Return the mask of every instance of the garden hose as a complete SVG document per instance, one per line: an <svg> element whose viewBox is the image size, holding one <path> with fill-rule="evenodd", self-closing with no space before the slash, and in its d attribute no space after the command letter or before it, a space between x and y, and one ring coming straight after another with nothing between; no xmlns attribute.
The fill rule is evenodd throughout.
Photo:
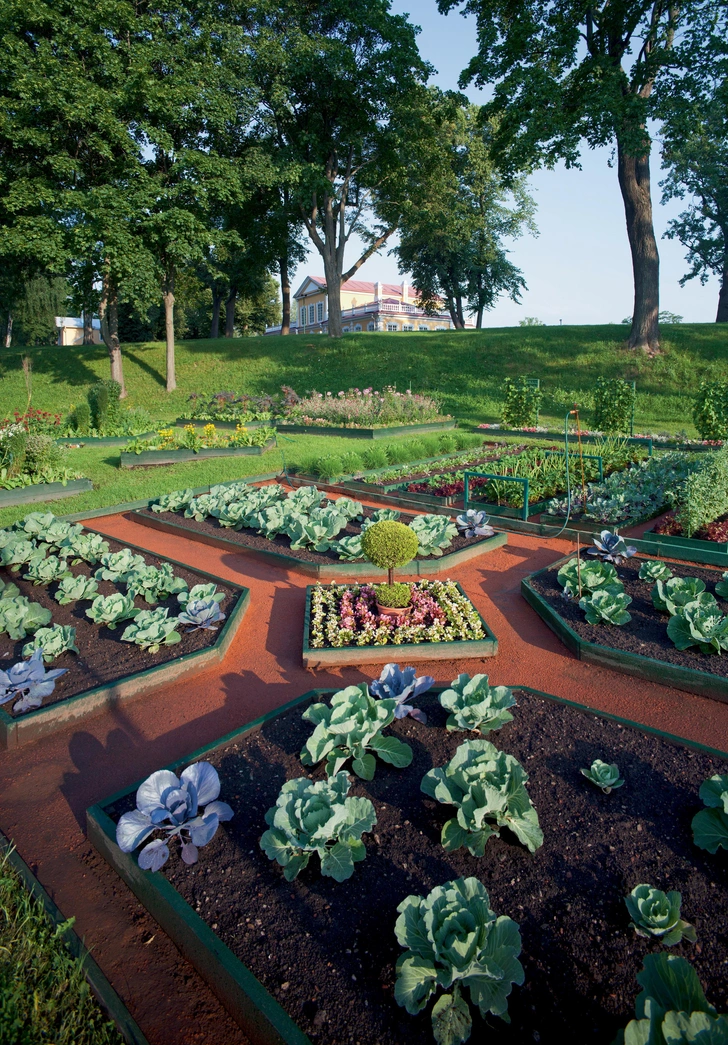
<svg viewBox="0 0 728 1045"><path fill-rule="evenodd" d="M537 539L554 539L559 537L566 529L570 520L571 506L571 485L569 461L569 444L568 440L569 436L568 429L569 418L574 414L578 415L578 409L568 411L565 416L564 425L565 461L567 505L566 518L561 528L552 534L533 534ZM583 460L581 444L581 440L579 437L579 453L582 464L582 476L583 474Z"/></svg>

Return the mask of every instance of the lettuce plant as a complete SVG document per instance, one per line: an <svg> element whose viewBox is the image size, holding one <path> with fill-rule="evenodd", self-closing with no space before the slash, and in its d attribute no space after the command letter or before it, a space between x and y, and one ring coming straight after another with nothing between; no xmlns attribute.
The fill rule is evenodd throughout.
<svg viewBox="0 0 728 1045"><path fill-rule="evenodd" d="M642 990L635 1002L636 1017L616 1039L615 1045L728 1045L728 1015L719 1015L706 998L694 969L684 958L663 952L645 955L642 969L636 976Z"/></svg>
<svg viewBox="0 0 728 1045"><path fill-rule="evenodd" d="M703 654L715 653L720 654L722 650L728 649L728 617L723 616L717 608L717 603L705 606L696 600L683 606L670 618L667 628L668 637L672 640L678 650L684 650L696 644Z"/></svg>
<svg viewBox="0 0 728 1045"><path fill-rule="evenodd" d="M489 518L485 511L478 511L473 509L469 509L456 517L456 524L461 535L467 538L471 538L481 536L494 536L495 530L489 524Z"/></svg>
<svg viewBox="0 0 728 1045"><path fill-rule="evenodd" d="M420 709L411 706L407 702L416 698L430 689L434 682L434 678L430 676L416 677L415 668L410 666L401 669L397 663L389 663L384 666L378 680L371 681L369 689L378 699L393 699L395 703L395 719L401 719L408 716L423 723L427 721L426 714Z"/></svg>
<svg viewBox="0 0 728 1045"><path fill-rule="evenodd" d="M28 657L40 649L44 662L49 663L65 652L69 651L78 654L79 650L75 644L76 636L76 629L71 626L63 626L55 624L50 627L39 628L35 633L32 640L24 645L22 652L23 656Z"/></svg>
<svg viewBox="0 0 728 1045"><path fill-rule="evenodd" d="M225 597L224 592L217 592L217 585L213 582L195 585L189 591L185 590L181 590L177 595L178 602L184 606L191 600L195 601L200 600L214 599L215 602L222 602Z"/></svg>
<svg viewBox="0 0 728 1045"><path fill-rule="evenodd" d="M499 835L499 828L508 827L532 853L544 843L536 811L525 788L528 777L520 763L512 756L498 749L487 740L470 740L460 745L452 759L443 767L432 768L421 782L421 791L441 803L457 806L457 817L446 822L442 829L441 842L445 850L454 851L465 845L472 856L482 857L489 837Z"/></svg>
<svg viewBox="0 0 728 1045"><path fill-rule="evenodd" d="M174 576L172 564L164 562L158 567L151 565L136 568L122 578L126 584L128 593L134 596L140 596L149 604L153 604L170 596L187 590L187 584L182 578Z"/></svg>
<svg viewBox="0 0 728 1045"><path fill-rule="evenodd" d="M684 939L694 943L697 939L694 927L680 918L681 894L675 890L665 893L647 884L638 884L624 900L631 918L630 927L636 931L637 935L650 939L655 939L665 946L673 946Z"/></svg>
<svg viewBox="0 0 728 1045"><path fill-rule="evenodd" d="M581 588L581 594L590 594L600 589L609 589L619 593L623 590L623 586L613 565L605 562L591 562L587 560L581 560L581 564L575 556L561 567L557 574L557 579L564 589L566 594L572 597L578 596Z"/></svg>
<svg viewBox="0 0 728 1045"><path fill-rule="evenodd" d="M48 585L55 581L59 581L71 574L66 560L50 554L48 557L32 563L29 567L27 573L23 575L24 579L33 581L34 585Z"/></svg>
<svg viewBox="0 0 728 1045"><path fill-rule="evenodd" d="M621 787L626 782L620 778L618 764L608 764L599 759L595 759L589 769L580 769L581 774L596 786L600 788L605 794L609 794L612 790Z"/></svg>
<svg viewBox="0 0 728 1045"><path fill-rule="evenodd" d="M142 610L137 612L131 624L127 626L121 636L122 641L134 643L150 653L157 653L162 645L168 646L179 643L182 639L177 629L179 622L179 617L168 618L168 608L159 607L154 610Z"/></svg>
<svg viewBox="0 0 728 1045"><path fill-rule="evenodd" d="M490 687L487 675L477 674L471 678L466 672L453 681L451 687L440 694L439 701L442 707L450 712L446 724L448 731L468 730L484 733L500 728L513 718L508 709L516 705L516 701L510 688L502 686L498 687Z"/></svg>
<svg viewBox="0 0 728 1045"><path fill-rule="evenodd" d="M349 775L343 770L333 777L315 783L305 777L287 781L282 787L274 807L268 811L265 818L269 828L260 839L260 846L269 858L284 867L284 878L290 882L305 868L314 852L319 855L322 874L341 882L351 877L355 863L365 859L366 851L360 835L371 830L377 821L374 806L368 798L347 797L350 785Z"/></svg>
<svg viewBox="0 0 728 1045"><path fill-rule="evenodd" d="M205 599L191 599L186 601L184 609L177 618L180 624L190 625L192 631L200 630L217 631L217 625L225 620L225 614L221 612L218 601L212 596Z"/></svg>
<svg viewBox="0 0 728 1045"><path fill-rule="evenodd" d="M419 544L417 555L424 557L441 557L444 549L448 548L457 534L457 528L450 518L445 516L430 514L416 515L409 525L412 530L416 533Z"/></svg>
<svg viewBox="0 0 728 1045"><path fill-rule="evenodd" d="M326 772L329 777L335 776L351 757L353 770L361 779L372 780L376 767L375 756L400 769L410 765L413 756L412 749L396 737L382 736L382 732L395 718L396 703L394 699L377 700L370 695L366 682L337 691L332 697L330 705L319 703L311 705L303 714L303 720L315 724L315 730L302 749L300 756L303 764L308 767L326 759Z"/></svg>
<svg viewBox="0 0 728 1045"><path fill-rule="evenodd" d="M667 581L673 576L672 570L663 562L651 560L643 563L640 567L639 574L639 578L643 580L654 582L658 580Z"/></svg>
<svg viewBox="0 0 728 1045"><path fill-rule="evenodd" d="M728 774L717 774L702 783L699 794L706 808L698 812L692 820L693 839L697 846L713 854L721 847L728 850Z"/></svg>
<svg viewBox="0 0 728 1045"><path fill-rule="evenodd" d="M177 512L185 509L194 498L194 493L190 488L180 491L176 491L162 496L154 503L150 505L151 511L155 513Z"/></svg>
<svg viewBox="0 0 728 1045"><path fill-rule="evenodd" d="M598 556L603 560L619 565L627 559L635 555L637 550L635 547L627 545L622 536L605 529L598 536L593 538L594 548L589 550L589 554Z"/></svg>
<svg viewBox="0 0 728 1045"><path fill-rule="evenodd" d="M105 625L114 631L119 622L133 618L140 612L134 605L134 599L132 595L115 592L108 596L98 595L93 601L90 607L85 611L87 616L96 624Z"/></svg>
<svg viewBox="0 0 728 1045"><path fill-rule="evenodd" d="M170 857L169 844L175 836L179 839L182 859L188 865L198 861L198 849L207 844L215 834L220 823L232 818L233 812L228 804L217 800L220 792L219 774L210 763L202 761L187 767L179 778L169 770L161 770L152 774L138 788L136 798L136 810L122 815L116 827L116 841L123 853L131 852L156 831L162 831L166 837L154 839L139 854L138 863L141 868L158 871Z"/></svg>
<svg viewBox="0 0 728 1045"><path fill-rule="evenodd" d="M631 616L625 608L632 603L632 598L623 592L602 589L580 599L579 604L580 608L584 610L587 622L593 625L605 623L621 626L631 621Z"/></svg>
<svg viewBox="0 0 728 1045"><path fill-rule="evenodd" d="M81 574L77 576L69 575L61 580L54 597L62 606L75 601L86 600L92 600L98 593L98 582L93 578Z"/></svg>
<svg viewBox="0 0 728 1045"><path fill-rule="evenodd" d="M26 638L28 634L33 632L49 623L52 618L52 611L30 601L25 596L17 596L0 600L0 633L6 632L11 640L16 641Z"/></svg>
<svg viewBox="0 0 728 1045"><path fill-rule="evenodd" d="M96 571L95 575L97 579L116 582L124 579L126 575L146 566L143 555L133 553L130 548L124 548L117 552L104 553L100 557L101 566Z"/></svg>
<svg viewBox="0 0 728 1045"><path fill-rule="evenodd" d="M66 537L59 546L59 555L73 560L73 564L84 561L92 565L97 563L101 557L109 552L109 544L99 533L82 533Z"/></svg>
<svg viewBox="0 0 728 1045"><path fill-rule="evenodd" d="M522 985L525 973L518 959L522 947L518 923L505 916L497 917L490 907L488 892L475 876L448 882L433 889L426 897L410 895L397 908L399 915L395 927L396 940L407 951L397 960L394 999L412 1015L421 1012L440 987L448 991L437 1000L431 1013L433 1033L438 1045L459 1045L470 1038L472 1022L469 1006L461 994L461 988L467 987L473 1004L477 1006L484 1020L490 1012L508 1022L508 998L513 984Z"/></svg>
<svg viewBox="0 0 728 1045"><path fill-rule="evenodd" d="M28 660L16 663L6 671L0 670L0 705L19 698L12 708L16 712L25 712L40 707L43 698L50 695L55 688L55 680L68 670L64 668L48 670L44 670L42 650L37 649Z"/></svg>
<svg viewBox="0 0 728 1045"><path fill-rule="evenodd" d="M659 611L668 613L672 616L690 602L698 601L707 607L717 605L714 596L706 591L706 584L698 578L690 578L672 577L666 580L658 579L651 593L654 608Z"/></svg>

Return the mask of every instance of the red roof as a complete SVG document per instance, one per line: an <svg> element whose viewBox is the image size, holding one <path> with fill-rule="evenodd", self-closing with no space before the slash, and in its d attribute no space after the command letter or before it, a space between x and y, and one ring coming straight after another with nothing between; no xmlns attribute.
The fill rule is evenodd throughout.
<svg viewBox="0 0 728 1045"><path fill-rule="evenodd" d="M376 284L372 282L357 280L349 280L341 285L341 290L346 292L368 294L372 296L376 294ZM394 296L398 302L401 300L402 290L402 284L379 283L382 295ZM327 285L324 276L309 276L307 278L318 284L323 288ZM415 287L408 283L409 296L414 296L416 293Z"/></svg>

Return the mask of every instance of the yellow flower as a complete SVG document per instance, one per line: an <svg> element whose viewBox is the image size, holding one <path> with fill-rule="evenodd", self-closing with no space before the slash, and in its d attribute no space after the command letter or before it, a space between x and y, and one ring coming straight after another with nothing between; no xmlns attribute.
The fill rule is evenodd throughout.
<svg viewBox="0 0 728 1045"><path fill-rule="evenodd" d="M188 424L184 426L184 431L190 433L194 434L195 432L195 426L191 424Z"/></svg>
<svg viewBox="0 0 728 1045"><path fill-rule="evenodd" d="M207 438L211 438L215 436L216 432L215 425L210 423L205 425L203 429L204 434Z"/></svg>
<svg viewBox="0 0 728 1045"><path fill-rule="evenodd" d="M237 424L236 427L236 432L241 433L247 433L247 428L246 426L241 424Z"/></svg>
<svg viewBox="0 0 728 1045"><path fill-rule="evenodd" d="M166 429L162 429L158 431L159 436L163 439L168 440L174 437L174 431L171 427Z"/></svg>

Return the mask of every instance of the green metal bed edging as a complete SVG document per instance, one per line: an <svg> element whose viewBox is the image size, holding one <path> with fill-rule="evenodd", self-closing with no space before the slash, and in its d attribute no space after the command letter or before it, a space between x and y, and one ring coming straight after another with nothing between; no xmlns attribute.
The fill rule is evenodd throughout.
<svg viewBox="0 0 728 1045"><path fill-rule="evenodd" d="M94 995L102 1008L113 1021L127 1045L149 1045L147 1040L83 942L69 925L61 934L64 942L73 957L82 962L85 977ZM0 852L20 878L26 890L42 904L46 916L54 927L62 927L67 920L19 854L11 841L0 831Z"/></svg>
<svg viewBox="0 0 728 1045"><path fill-rule="evenodd" d="M487 473L464 471L464 507L467 512L473 505L482 505L485 507L491 507L487 502L478 502L470 499L470 477L476 477L499 481L514 482L523 486L523 507L521 510L520 518L524 521L528 521L529 509L529 479L526 477L506 476Z"/></svg>

